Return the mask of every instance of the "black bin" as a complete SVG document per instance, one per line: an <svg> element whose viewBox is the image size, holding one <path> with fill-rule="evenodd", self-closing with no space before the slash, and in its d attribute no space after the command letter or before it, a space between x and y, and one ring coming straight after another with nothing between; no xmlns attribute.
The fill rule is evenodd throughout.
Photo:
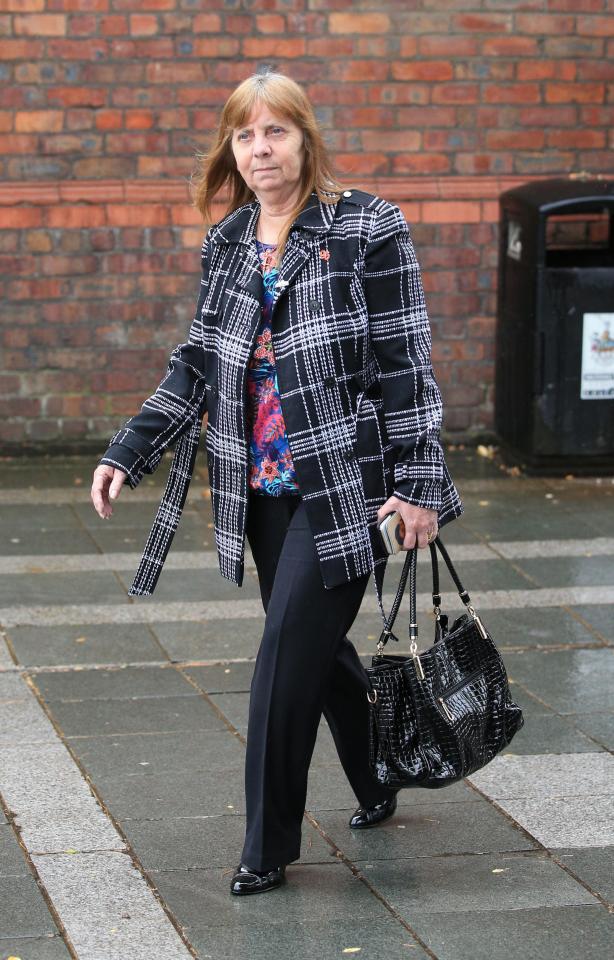
<svg viewBox="0 0 614 960"><path fill-rule="evenodd" d="M573 180L558 178L528 183L501 193L497 308L495 424L502 448L532 473L609 473L614 467L614 180Z"/></svg>

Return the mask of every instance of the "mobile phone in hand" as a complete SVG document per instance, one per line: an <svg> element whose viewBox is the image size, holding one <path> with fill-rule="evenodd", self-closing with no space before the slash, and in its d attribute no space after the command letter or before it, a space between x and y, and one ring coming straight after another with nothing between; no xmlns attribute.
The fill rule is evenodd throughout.
<svg viewBox="0 0 614 960"><path fill-rule="evenodd" d="M397 553L402 549L405 532L404 524L401 515L397 510L387 515L378 525L379 530L386 549L389 554L393 555Z"/></svg>

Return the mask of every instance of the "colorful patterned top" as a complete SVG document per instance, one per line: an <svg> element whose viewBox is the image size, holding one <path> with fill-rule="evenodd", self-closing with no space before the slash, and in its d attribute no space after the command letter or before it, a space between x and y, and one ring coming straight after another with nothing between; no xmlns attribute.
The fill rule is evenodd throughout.
<svg viewBox="0 0 614 960"><path fill-rule="evenodd" d="M249 434L249 487L258 493L276 496L291 494L298 495L299 489L288 443L281 407L271 332L271 315L278 270L273 264L272 251L276 250L275 245L256 242L262 267L264 291L264 301L261 321L247 373L248 406L247 415Z"/></svg>

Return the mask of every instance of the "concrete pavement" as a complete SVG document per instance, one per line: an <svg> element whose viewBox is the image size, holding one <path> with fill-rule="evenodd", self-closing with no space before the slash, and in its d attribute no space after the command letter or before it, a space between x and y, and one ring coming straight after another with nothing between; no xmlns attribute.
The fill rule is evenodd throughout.
<svg viewBox="0 0 614 960"><path fill-rule="evenodd" d="M467 511L441 534L477 607L498 643L525 714L525 726L504 754L468 781L439 792L403 790L396 816L375 830L354 834L346 823L357 803L341 770L328 728L321 723L310 779L301 860L287 868L288 885L266 896L238 899L229 895L229 879L241 850L244 820L243 765L249 682L264 619L254 567L249 562L243 589L221 579L217 569L208 489L199 470L164 573L152 598L126 596L168 469L168 461L135 491L124 490L111 521L101 522L88 501L94 458L2 462L0 475L0 957L27 960L183 960L187 958L381 958L430 957L439 960L609 959L612 952L614 879L614 479L536 479L516 475L469 449L447 453ZM381 625L372 586L349 636L367 663ZM427 556L422 553L419 579L421 646L432 643ZM462 612L447 574L443 581L445 610ZM402 557L390 562L386 591L395 590ZM403 639L405 602L398 621Z"/></svg>

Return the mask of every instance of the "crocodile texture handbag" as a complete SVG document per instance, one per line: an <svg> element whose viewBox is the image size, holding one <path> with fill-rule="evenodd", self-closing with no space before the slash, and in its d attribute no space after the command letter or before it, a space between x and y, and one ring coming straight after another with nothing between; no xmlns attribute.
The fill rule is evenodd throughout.
<svg viewBox="0 0 614 960"><path fill-rule="evenodd" d="M457 781L481 768L506 746L524 723L522 712L511 696L505 666L495 645L462 585L445 548L438 536L430 545L433 580L433 604L436 620L434 645L420 654L417 647L416 586L417 548L408 551L393 606L377 644L378 652L366 669L368 680L370 769L379 782L394 789L409 787L440 788ZM441 613L437 548L443 557L467 612L456 619L449 629L447 616ZM399 641L392 630L408 578L410 587L409 657L383 654L383 649L389 638Z"/></svg>

